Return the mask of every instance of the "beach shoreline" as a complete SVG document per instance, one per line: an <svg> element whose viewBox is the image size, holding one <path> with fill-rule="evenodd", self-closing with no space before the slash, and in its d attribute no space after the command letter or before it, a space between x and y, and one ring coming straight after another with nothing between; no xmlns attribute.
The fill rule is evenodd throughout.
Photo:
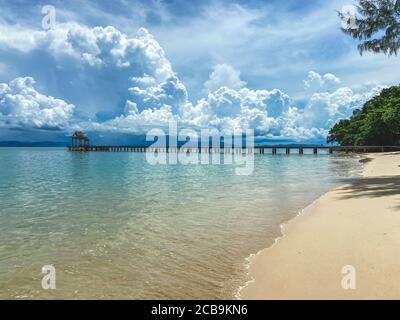
<svg viewBox="0 0 400 320"><path fill-rule="evenodd" d="M400 279L400 253L395 252L400 245L400 183L400 153L386 153L384 154L366 154L361 177L348 184L342 185L324 194L304 209L295 217L281 226L281 236L277 238L271 246L248 257L249 281L237 291L236 298L245 299L400 299L400 285L396 285ZM343 282L349 267L355 275L351 288L345 288ZM381 214L377 220L377 213Z"/></svg>

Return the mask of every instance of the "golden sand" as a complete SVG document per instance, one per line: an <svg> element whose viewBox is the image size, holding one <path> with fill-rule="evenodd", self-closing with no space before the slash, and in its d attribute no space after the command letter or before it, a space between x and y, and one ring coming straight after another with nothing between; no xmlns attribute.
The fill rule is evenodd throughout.
<svg viewBox="0 0 400 320"><path fill-rule="evenodd" d="M365 164L362 177L349 184L341 186L327 193L305 209L303 213L282 228L283 236L271 247L262 251L251 258L250 275L255 280L241 291L241 298L246 299L400 299L400 153L374 154L366 156L372 160Z"/></svg>

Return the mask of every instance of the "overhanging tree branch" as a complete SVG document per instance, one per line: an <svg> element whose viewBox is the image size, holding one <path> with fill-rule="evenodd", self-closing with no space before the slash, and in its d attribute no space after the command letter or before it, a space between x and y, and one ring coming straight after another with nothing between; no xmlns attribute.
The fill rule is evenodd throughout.
<svg viewBox="0 0 400 320"><path fill-rule="evenodd" d="M400 48L400 0L359 0L359 3L357 7L358 15L357 17L353 17L353 23L347 28L342 28L343 32L362 42L358 45L358 49L361 55L366 51L370 51L376 53L383 53L389 55L397 55ZM348 16L342 12L338 12L341 19L348 19Z"/></svg>

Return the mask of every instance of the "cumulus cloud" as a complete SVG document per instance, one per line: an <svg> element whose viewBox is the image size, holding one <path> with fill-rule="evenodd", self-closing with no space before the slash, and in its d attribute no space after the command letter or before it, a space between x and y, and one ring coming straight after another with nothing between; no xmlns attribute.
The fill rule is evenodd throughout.
<svg viewBox="0 0 400 320"><path fill-rule="evenodd" d="M340 83L341 82L339 78L334 75L330 73L327 73L323 75L321 75L318 73L313 71L309 71L307 78L304 81L304 89L316 92L314 91L330 91L337 88Z"/></svg>
<svg viewBox="0 0 400 320"><path fill-rule="evenodd" d="M253 128L257 135L273 139L324 139L331 125L340 119L349 117L354 109L360 108L365 101L380 92L381 87L366 87L356 90L346 87L340 87L340 79L329 72L323 75L310 70L304 83L308 98L304 108L299 108L289 95L278 89L264 90L254 90L247 87L238 70L227 64L216 65L204 85L206 92L205 97L196 102L190 102L186 88L174 71L161 46L146 29L140 28L135 37L129 37L112 26L91 28L75 23L64 23L49 31L28 31L20 27L10 30L0 24L0 31L10 31L18 41L13 41L8 35L0 32L0 45L26 53L37 50L52 55L61 73L72 65L75 73L71 81L60 85L67 89L69 82L75 83L72 93L78 92L77 109L88 112L88 116L69 126L75 106L37 92L32 78L18 78L8 84L0 84L0 119L2 125L52 129L79 128L89 131L106 131L141 134L153 127L167 127L170 120L178 121L180 125L194 128L215 127L221 130L228 130ZM112 111L116 114L106 119L96 119L96 112L90 113L90 103L94 104L94 111ZM79 100L80 92L85 92L86 100Z"/></svg>
<svg viewBox="0 0 400 320"><path fill-rule="evenodd" d="M241 117L245 114L251 117L251 115L263 115L264 117L275 118L282 116L289 108L290 101L288 96L279 90L275 89L270 91L266 90L253 90L246 88L236 90L225 87L222 87L217 90L207 95L207 98L201 99L193 109L201 109L201 115L207 115L207 121L218 121L217 118L234 118Z"/></svg>
<svg viewBox="0 0 400 320"><path fill-rule="evenodd" d="M364 103L379 93L385 87L381 86L375 86L371 88L367 87L359 91L361 92L354 92L351 88L345 87L340 88L332 92L322 92L314 93L310 98L305 108L302 116L304 124L310 127L329 128L339 120L350 117L355 109L360 109Z"/></svg>
<svg viewBox="0 0 400 320"><path fill-rule="evenodd" d="M208 94L207 98L201 99L192 109L193 111L190 115L193 121L197 126L202 127L212 126L221 130L250 129L254 129L257 135L271 139L279 139L286 138L297 140L312 138L321 138L326 134L326 130L318 128L310 128L303 127L302 116L302 111L295 107L289 96L283 92L277 89L269 90L254 90L247 88L235 90L223 87L213 92Z"/></svg>
<svg viewBox="0 0 400 320"><path fill-rule="evenodd" d="M241 80L240 72L231 66L226 64L219 64L214 66L209 78L204 84L207 92L214 91L222 87L226 87L232 89L237 90L245 86L246 82Z"/></svg>
<svg viewBox="0 0 400 320"><path fill-rule="evenodd" d="M170 104L172 99L179 100L185 98L186 90L174 73L162 47L146 29L140 27L135 36L128 36L112 26L100 27L90 27L73 22L56 24L55 28L47 31L27 29L20 26L11 27L4 23L0 23L0 50L16 50L22 53L17 64L17 68L21 68L24 73L27 68L35 73L35 77L43 86L54 87L55 94L64 95L73 103L78 106L81 112L89 118L96 119L98 114L108 114L112 108L114 114L124 111L128 98L138 105L139 111L146 107L146 103L155 102L159 105L163 105L163 99ZM47 68L40 71L33 67L38 61L38 52L41 56L39 63ZM146 93L155 96L151 99L143 98ZM44 74L56 74L52 79Z"/></svg>
<svg viewBox="0 0 400 320"><path fill-rule="evenodd" d="M62 62L62 57L69 56L81 61L83 63L100 68L112 67L116 67L120 69L129 68L132 72L132 76L140 76L147 75L153 77L158 80L164 80L173 74L170 62L165 56L164 51L158 43L148 31L144 28L139 29L136 37L130 38L112 26L90 28L90 27L73 22L67 23L58 23L55 28L47 31L30 29L19 26L12 26L2 23L0 25L0 44L4 47L6 47L27 53L34 50L43 50L51 53Z"/></svg>
<svg viewBox="0 0 400 320"><path fill-rule="evenodd" d="M181 127L202 128L214 127L222 131L252 128L259 137L271 139L282 139L305 140L314 139L325 140L330 127L339 120L351 116L354 110L361 107L368 100L380 92L383 87L379 86L364 86L356 91L346 87L342 87L329 91L319 91L311 94L304 108L298 108L295 103L287 94L278 89L266 90L253 90L248 88L234 89L223 86L212 92L194 104L188 101L186 91L182 85L182 95L173 94L168 98L166 92L174 92L174 90L166 90L177 87L177 79L171 79L173 84L167 87L165 83L159 86L148 85L147 89L139 90L140 89L131 90L136 97L135 102L128 100L125 113L114 119L101 123L90 123L84 124L88 130L133 133L144 133L150 128L155 126L167 128L170 120L177 121ZM337 79L334 75L320 78L323 79ZM147 106L139 111L136 103ZM173 96L181 96L176 101Z"/></svg>
<svg viewBox="0 0 400 320"><path fill-rule="evenodd" d="M268 90L254 90L247 88L242 88L238 90L222 87L215 91L208 94L207 98L201 99L193 108L188 117L192 116L196 125L203 126L212 125L221 129L226 128L232 129L239 128L253 128L260 135L270 138L311 139L324 139L330 129L338 120L350 117L355 109L361 108L365 102L381 92L383 86L376 85L366 85L354 90L348 87L339 87L340 81L335 75L331 74L320 75L314 72L309 72L306 82L312 78L318 80L318 86L315 92L311 93L304 108L298 108L287 94L278 89Z"/></svg>
<svg viewBox="0 0 400 320"><path fill-rule="evenodd" d="M86 123L85 125L89 130L112 131L117 131L137 133L145 133L145 130L153 126L167 127L170 120L175 120L182 126L188 126L194 128L205 128L212 127L222 130L230 130L251 128L256 130L257 133L271 136L280 136L285 126L290 121L285 117L290 117L289 112L293 112L290 106L289 96L276 89L270 91L266 90L252 90L245 88L238 90L231 89L223 87L207 95L207 97L200 100L195 104L183 99L180 112L174 112L173 106L165 104L158 108L149 108L139 111L134 103L130 102L124 114L111 120L101 123ZM148 95L151 98L153 94Z"/></svg>
<svg viewBox="0 0 400 320"><path fill-rule="evenodd" d="M165 105L169 105L174 113L179 113L182 106L187 103L188 97L186 89L176 76L172 76L160 83L156 84L153 80L148 83L144 83L142 79L138 80L133 80L135 85L127 90L131 93L131 98L127 101L127 105L134 106L138 110L144 110L148 108L159 108Z"/></svg>
<svg viewBox="0 0 400 320"><path fill-rule="evenodd" d="M64 101L53 97L44 95L40 93L34 88L35 82L33 78L29 77L21 77L13 80L8 84L4 83L0 83L0 122L3 126L12 128L21 127L35 128L53 130L59 130L67 128L70 119L73 113L75 106Z"/></svg>

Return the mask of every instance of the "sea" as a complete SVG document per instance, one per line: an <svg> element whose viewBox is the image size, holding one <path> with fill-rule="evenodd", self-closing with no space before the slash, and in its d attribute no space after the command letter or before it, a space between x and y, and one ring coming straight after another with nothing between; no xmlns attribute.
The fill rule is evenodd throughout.
<svg viewBox="0 0 400 320"><path fill-rule="evenodd" d="M0 148L0 299L234 299L238 297L238 289L248 281L248 256L270 246L280 234L280 226L294 217L304 208L327 191L359 175L361 168L359 157L341 154L298 154L254 155L254 170L248 175L238 175L234 164L150 164L145 153L121 152L69 152L64 148Z"/></svg>

